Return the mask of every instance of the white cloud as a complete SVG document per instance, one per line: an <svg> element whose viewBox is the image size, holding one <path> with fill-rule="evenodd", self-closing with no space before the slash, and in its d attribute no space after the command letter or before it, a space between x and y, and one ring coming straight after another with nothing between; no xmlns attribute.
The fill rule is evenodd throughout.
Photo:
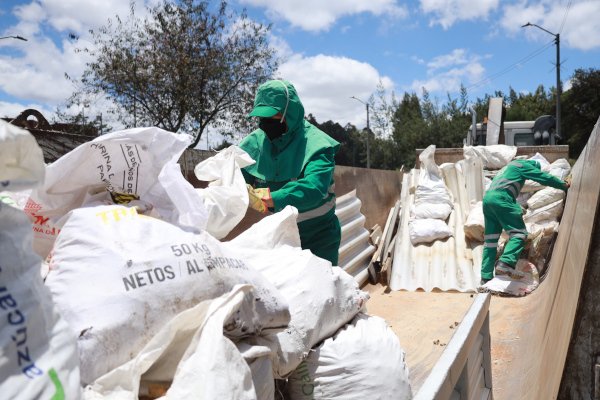
<svg viewBox="0 0 600 400"><path fill-rule="evenodd" d="M109 18L113 19L117 14L123 18L129 15L129 1L115 0L38 0L41 5L48 16L47 22L59 32L72 31L78 34L83 34L90 29L95 29L106 24ZM136 15L145 15L144 0L137 0L135 4Z"/></svg>
<svg viewBox="0 0 600 400"><path fill-rule="evenodd" d="M319 122L333 120L343 125L350 122L360 128L366 126L366 113L365 106L356 100L351 98L353 96L365 102L376 89L380 78L378 71L370 64L343 57L334 57L321 54L313 57L293 56L285 64L280 67L279 74L282 78L291 82L295 86L304 105L306 114L312 113ZM389 77L381 77L382 81L388 90L393 89L394 84Z"/></svg>
<svg viewBox="0 0 600 400"><path fill-rule="evenodd" d="M410 58L411 60L416 62L421 65L425 64L425 61L423 59L419 58L416 56L411 56Z"/></svg>
<svg viewBox="0 0 600 400"><path fill-rule="evenodd" d="M47 38L35 38L21 43L13 42L24 53L21 57L0 56L0 88L9 95L21 99L26 99L48 104L63 103L71 94L74 88L64 77L65 72L75 75L81 74L85 67L85 63L90 57L83 53L75 54L72 46L67 40L63 41L61 48L55 46L54 42Z"/></svg>
<svg viewBox="0 0 600 400"><path fill-rule="evenodd" d="M397 4L397 0L329 0L325 1L319 0L241 0L242 3L249 4L253 6L267 8L267 14L270 18L287 20L291 25L309 31L317 32L323 30L327 30L341 17L368 12L376 16L385 16L391 18L405 18L409 15L407 8Z"/></svg>
<svg viewBox="0 0 600 400"><path fill-rule="evenodd" d="M44 117L50 121L51 115L53 114L52 110L48 110L47 108L40 104L33 103L27 104L4 102L6 101L0 101L0 118L8 117L9 118L15 118L23 111L27 109L34 109L41 112Z"/></svg>
<svg viewBox="0 0 600 400"><path fill-rule="evenodd" d="M341 31L344 35L350 28L351 30L351 26L347 25L348 26L343 26L341 29Z"/></svg>
<svg viewBox="0 0 600 400"><path fill-rule="evenodd" d="M486 20L491 11L497 9L500 0L420 0L422 11L427 14L432 14L433 16L430 20L430 27L438 23L445 29L450 28L455 22L463 20L469 20L484 19Z"/></svg>
<svg viewBox="0 0 600 400"><path fill-rule="evenodd" d="M450 54L438 56L428 63L427 62L427 66L433 71L440 68L447 68L451 66L458 65L466 64L468 62L467 55L467 50L463 49L455 49Z"/></svg>
<svg viewBox="0 0 600 400"><path fill-rule="evenodd" d="M428 63L427 79L421 80L415 80L406 90L415 92L420 95L424 86L429 92L444 96L448 92L452 93L460 90L461 82L467 86L480 81L485 78L485 69L479 61L483 58L487 58L490 56L482 56L470 53L467 49L455 49L450 54L442 55L435 57Z"/></svg>
<svg viewBox="0 0 600 400"><path fill-rule="evenodd" d="M27 42L16 40L5 40L0 42L0 46L17 50L0 56L0 89L16 98L43 104L55 106L64 102L72 93L74 88L64 77L65 72L77 79L85 69L85 64L91 60L85 52L75 53L73 45L66 37L69 31L81 36L83 40L90 37L88 29L96 30L117 14L124 18L129 15L129 2L118 0L38 0L17 6L11 9L18 21L16 25L5 29L3 34L18 35L28 38ZM136 14L146 15L143 0L136 0ZM58 33L64 40L53 41L45 32ZM148 0L149 5L157 0Z"/></svg>
<svg viewBox="0 0 600 400"><path fill-rule="evenodd" d="M292 50L286 40L282 38L271 33L269 33L268 38L270 46L276 50L279 57L288 57L294 54Z"/></svg>
<svg viewBox="0 0 600 400"><path fill-rule="evenodd" d="M571 89L573 84L572 79L568 79L562 86L562 91L563 93Z"/></svg>
<svg viewBox="0 0 600 400"><path fill-rule="evenodd" d="M555 34L559 32L566 10L566 3L556 0L545 0L527 3L516 3L503 7L503 16L499 24L508 32L515 34L522 32L529 41L548 42L552 40L552 36L535 27L520 28L528 22L538 25ZM600 48L600 2L596 0L584 0L572 4L561 35L561 45L582 50L588 50Z"/></svg>

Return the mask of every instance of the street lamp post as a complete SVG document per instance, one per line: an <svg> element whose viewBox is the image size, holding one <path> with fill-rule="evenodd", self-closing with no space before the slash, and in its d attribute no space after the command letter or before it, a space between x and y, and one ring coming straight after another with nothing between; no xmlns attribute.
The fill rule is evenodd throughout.
<svg viewBox="0 0 600 400"><path fill-rule="evenodd" d="M350 97L362 103L366 106L367 116L367 169L370 169L370 137L369 116L369 104L364 102L357 98L353 96Z"/></svg>
<svg viewBox="0 0 600 400"><path fill-rule="evenodd" d="M529 22L521 27L534 26L554 36L557 50L557 59L556 63L557 77L557 86L556 109L556 123L557 125L556 134L560 139L561 135L561 92L560 69L560 34L555 34L535 24L532 24Z"/></svg>
<svg viewBox="0 0 600 400"><path fill-rule="evenodd" d="M28 41L27 39L19 36L6 36L4 37L0 37L0 39L3 39L12 38L24 41Z"/></svg>

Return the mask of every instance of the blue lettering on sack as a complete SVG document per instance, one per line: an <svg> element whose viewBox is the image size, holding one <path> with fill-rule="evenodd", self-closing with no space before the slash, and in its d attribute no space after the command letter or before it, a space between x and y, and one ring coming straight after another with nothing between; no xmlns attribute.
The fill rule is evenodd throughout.
<svg viewBox="0 0 600 400"><path fill-rule="evenodd" d="M12 359L15 364L20 368L24 375L31 379L43 374L43 370L36 366L30 355L29 349L27 345L27 335L26 316L17 308L18 304L14 297L9 292L7 287L0 287L0 308L7 311L6 316L9 325L14 326L15 330L10 337L16 345L16 353ZM2 273L2 269L0 266L0 273Z"/></svg>

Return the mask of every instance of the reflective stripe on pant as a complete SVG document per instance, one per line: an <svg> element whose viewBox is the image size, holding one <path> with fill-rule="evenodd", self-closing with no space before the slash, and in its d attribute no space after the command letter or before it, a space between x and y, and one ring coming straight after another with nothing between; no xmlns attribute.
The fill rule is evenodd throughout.
<svg viewBox="0 0 600 400"><path fill-rule="evenodd" d="M522 211L518 203L507 194L497 191L488 191L483 200L483 210L485 222L485 242L483 251L482 274L482 279L492 279L495 261L497 253L497 244L503 228L509 236L509 240L505 247L500 260L512 266L516 266L522 250L526 243L527 233L525 224L522 217Z"/></svg>

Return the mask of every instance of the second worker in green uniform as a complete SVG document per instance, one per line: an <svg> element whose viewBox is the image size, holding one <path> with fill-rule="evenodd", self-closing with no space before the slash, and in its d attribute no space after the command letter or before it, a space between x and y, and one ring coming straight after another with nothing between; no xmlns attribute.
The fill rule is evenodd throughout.
<svg viewBox="0 0 600 400"><path fill-rule="evenodd" d="M483 258L481 275L483 284L492 279L497 252L498 241L503 229L509 236L509 240L505 246L504 251L495 266L496 275L506 274L515 279L523 278L523 273L514 269L526 244L527 234L526 226L523 220L521 206L515 201L527 178L543 185L567 191L569 184L551 175L541 171L539 162L532 160L515 160L500 170L493 180L483 199L483 211L485 224Z"/></svg>
<svg viewBox="0 0 600 400"><path fill-rule="evenodd" d="M338 254L341 237L341 227L335 212L336 198L334 190L333 172L335 167L334 156L340 144L304 119L304 108L293 85L287 81L273 80L261 85L256 96L253 110L248 117L259 117L259 129L253 132L244 139L239 147L247 152L257 162L241 170L249 187L250 206L262 212L266 206L274 212L278 212L288 205L294 206L299 212L297 221L303 250L308 248L314 254L329 261L334 265L338 265Z"/></svg>

